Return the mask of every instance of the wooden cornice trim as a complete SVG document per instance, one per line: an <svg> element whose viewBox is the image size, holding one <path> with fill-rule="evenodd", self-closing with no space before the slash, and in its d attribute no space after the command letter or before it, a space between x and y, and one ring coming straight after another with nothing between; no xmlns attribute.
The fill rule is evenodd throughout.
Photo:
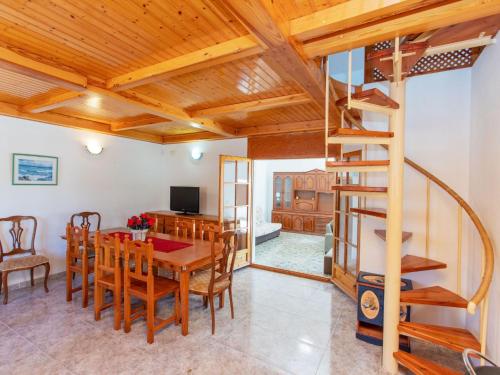
<svg viewBox="0 0 500 375"><path fill-rule="evenodd" d="M252 36L246 35L189 53L146 67L109 79L106 83L106 87L115 91L119 91L132 88L157 81L167 79L179 75L195 71L257 54L262 52L263 48L256 42Z"/></svg>
<svg viewBox="0 0 500 375"><path fill-rule="evenodd" d="M382 41L392 39L398 36L424 32L500 13L500 0L459 0L451 3L447 2L442 5L424 8L400 17L392 17L387 20L343 32L336 33L331 36L320 39L315 39L303 45L304 54L309 58L328 55L333 53L370 45Z"/></svg>
<svg viewBox="0 0 500 375"><path fill-rule="evenodd" d="M71 128L81 130L96 132L109 135L117 136L154 143L163 143L163 139L161 136L134 131L127 131L118 133L112 132L110 125L98 122L50 112L32 113L22 111L19 107L12 104L0 102L0 115L19 118L28 120Z"/></svg>
<svg viewBox="0 0 500 375"><path fill-rule="evenodd" d="M289 26L291 36L300 41L316 38L336 32L379 20L391 16L416 9L423 6L428 6L433 4L443 3L443 0L431 0L424 3L422 0L383 0L379 1L367 0L350 0L322 10L291 20Z"/></svg>
<svg viewBox="0 0 500 375"><path fill-rule="evenodd" d="M242 102L228 105L203 109L191 112L192 117L200 117L222 115L241 112L249 112L265 110L281 107L310 103L311 99L309 95L304 93L294 94L245 102Z"/></svg>
<svg viewBox="0 0 500 375"><path fill-rule="evenodd" d="M284 133L297 132L308 132L320 130L324 130L325 124L324 120L314 120L310 121L305 121L289 123L277 124L272 124L255 126L238 128L237 133L240 136L251 136L264 135Z"/></svg>
<svg viewBox="0 0 500 375"><path fill-rule="evenodd" d="M72 91L56 94L55 95L50 93L34 100L28 102L22 106L22 111L26 112L37 113L45 112L65 106L66 106L84 96L85 94L82 92Z"/></svg>
<svg viewBox="0 0 500 375"><path fill-rule="evenodd" d="M53 84L72 91L84 91L87 85L87 79L85 76L49 65L24 56L7 48L0 47L0 68L24 75L28 76L32 78Z"/></svg>

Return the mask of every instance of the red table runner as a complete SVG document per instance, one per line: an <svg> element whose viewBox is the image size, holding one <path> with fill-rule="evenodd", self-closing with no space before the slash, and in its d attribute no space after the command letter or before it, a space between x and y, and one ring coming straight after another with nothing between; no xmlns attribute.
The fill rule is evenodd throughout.
<svg viewBox="0 0 500 375"><path fill-rule="evenodd" d="M154 237L146 237L146 241L151 239L155 251L165 252L167 253L179 250L187 247L192 246L192 244L170 240L162 239ZM112 232L105 235L112 236L118 234L121 242L123 242L127 234L131 240L131 233L125 232Z"/></svg>

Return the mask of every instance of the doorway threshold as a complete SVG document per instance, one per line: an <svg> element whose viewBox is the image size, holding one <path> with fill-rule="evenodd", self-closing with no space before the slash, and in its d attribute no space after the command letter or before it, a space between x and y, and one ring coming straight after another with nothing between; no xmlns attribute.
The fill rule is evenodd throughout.
<svg viewBox="0 0 500 375"><path fill-rule="evenodd" d="M252 263L250 267L263 270L284 274L297 277L314 280L316 281L332 283L331 277L309 274L301 272L288 270L260 264Z"/></svg>

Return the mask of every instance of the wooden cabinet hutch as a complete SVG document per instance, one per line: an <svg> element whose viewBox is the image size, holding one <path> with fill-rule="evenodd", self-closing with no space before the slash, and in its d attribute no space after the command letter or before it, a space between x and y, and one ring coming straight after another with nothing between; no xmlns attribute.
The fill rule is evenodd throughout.
<svg viewBox="0 0 500 375"><path fill-rule="evenodd" d="M283 231L287 231L300 232L312 234L324 234L326 224L332 220L334 207L334 192L330 189L335 182L335 174L326 172L317 168L308 172L273 172L273 201L272 222L281 223Z"/></svg>

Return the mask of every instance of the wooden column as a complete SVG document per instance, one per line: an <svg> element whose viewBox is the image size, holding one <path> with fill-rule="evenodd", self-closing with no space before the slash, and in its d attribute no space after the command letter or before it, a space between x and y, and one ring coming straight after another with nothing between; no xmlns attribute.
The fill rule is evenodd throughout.
<svg viewBox="0 0 500 375"><path fill-rule="evenodd" d="M400 105L399 110L394 111L389 120L389 130L395 133L391 139L388 152L390 163L388 174L387 228L385 285L384 310L383 355L383 366L386 371L392 374L396 374L398 370L398 365L392 354L399 350L399 340L398 327L400 312L400 293L402 230L403 208L404 149L405 100L405 81L391 82L390 91L390 97Z"/></svg>

